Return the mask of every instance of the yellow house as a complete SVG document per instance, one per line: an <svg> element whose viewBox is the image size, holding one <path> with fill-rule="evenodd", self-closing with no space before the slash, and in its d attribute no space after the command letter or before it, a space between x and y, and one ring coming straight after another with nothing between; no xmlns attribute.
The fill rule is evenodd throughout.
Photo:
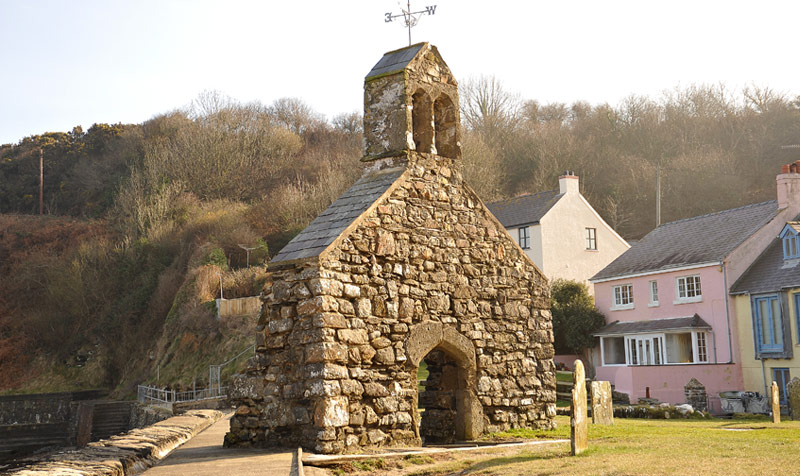
<svg viewBox="0 0 800 476"><path fill-rule="evenodd" d="M787 222L779 235L731 288L736 314L743 378L745 390L767 394L767 387L773 381L778 382L782 405L786 405L786 387L792 378L800 377L800 303L800 221Z"/></svg>

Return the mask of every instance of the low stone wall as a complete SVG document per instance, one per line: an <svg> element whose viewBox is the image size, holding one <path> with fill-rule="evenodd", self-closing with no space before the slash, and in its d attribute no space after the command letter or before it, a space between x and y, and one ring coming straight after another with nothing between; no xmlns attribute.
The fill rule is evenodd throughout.
<svg viewBox="0 0 800 476"><path fill-rule="evenodd" d="M223 413L213 410L192 410L183 415L170 418L145 428L133 430L127 433L89 444L86 448L56 453L48 456L46 460L2 474L18 476L41 476L59 474L74 476L125 476L138 474L164 457L177 447L221 418Z"/></svg>
<svg viewBox="0 0 800 476"><path fill-rule="evenodd" d="M98 399L104 395L103 391L92 390L92 391L34 394L0 396L0 425L37 424L61 423L71 420L73 412L72 402L81 400Z"/></svg>

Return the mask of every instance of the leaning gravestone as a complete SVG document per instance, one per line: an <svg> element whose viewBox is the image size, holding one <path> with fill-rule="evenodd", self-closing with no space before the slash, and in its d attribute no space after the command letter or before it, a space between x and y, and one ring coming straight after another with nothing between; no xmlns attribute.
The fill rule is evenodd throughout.
<svg viewBox="0 0 800 476"><path fill-rule="evenodd" d="M572 410L571 421L571 455L578 455L585 451L588 447L587 398L584 367L580 360L575 360L574 364L572 398L571 406Z"/></svg>
<svg viewBox="0 0 800 476"><path fill-rule="evenodd" d="M800 378L794 377L788 385L788 399L792 417L793 420L800 420Z"/></svg>
<svg viewBox="0 0 800 476"><path fill-rule="evenodd" d="M593 424L608 425L613 425L613 420L612 395L610 382L606 381L591 381L592 421Z"/></svg>
<svg viewBox="0 0 800 476"><path fill-rule="evenodd" d="M773 423L780 423L780 411L779 392L777 383L773 380L771 388L771 407L772 411Z"/></svg>

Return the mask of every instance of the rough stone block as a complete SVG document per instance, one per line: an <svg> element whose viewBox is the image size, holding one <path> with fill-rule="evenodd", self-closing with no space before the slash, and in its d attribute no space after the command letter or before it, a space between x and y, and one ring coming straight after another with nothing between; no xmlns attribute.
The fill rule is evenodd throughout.
<svg viewBox="0 0 800 476"><path fill-rule="evenodd" d="M591 384L592 420L593 424L609 425L613 424L613 413L611 387L610 382L606 381L593 381Z"/></svg>
<svg viewBox="0 0 800 476"><path fill-rule="evenodd" d="M349 414L348 407L349 401L347 397L331 397L320 400L315 407L314 420L316 426L321 427L339 427L348 425L349 421Z"/></svg>
<svg viewBox="0 0 800 476"><path fill-rule="evenodd" d="M573 385L571 401L571 454L574 456L578 455L585 451L588 447L587 400L584 366L580 360L575 360L573 374Z"/></svg>
<svg viewBox="0 0 800 476"><path fill-rule="evenodd" d="M800 420L800 378L796 377L791 380L787 386L788 392L788 396L789 406L791 410L793 420Z"/></svg>

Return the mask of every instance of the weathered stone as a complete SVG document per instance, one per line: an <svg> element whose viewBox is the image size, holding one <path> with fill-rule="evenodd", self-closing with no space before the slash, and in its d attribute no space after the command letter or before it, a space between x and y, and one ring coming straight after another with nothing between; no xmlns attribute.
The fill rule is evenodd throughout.
<svg viewBox="0 0 800 476"><path fill-rule="evenodd" d="M305 359L307 363L324 362L343 362L347 361L347 352L346 348L339 344L335 343L329 343L325 342L308 345L305 351Z"/></svg>
<svg viewBox="0 0 800 476"><path fill-rule="evenodd" d="M779 388L777 382L773 381L771 387L770 400L771 406L771 410L773 423L780 423L780 399Z"/></svg>
<svg viewBox="0 0 800 476"><path fill-rule="evenodd" d="M787 388L788 393L787 397L793 420L800 420L800 378L795 377L788 383Z"/></svg>
<svg viewBox="0 0 800 476"><path fill-rule="evenodd" d="M356 315L361 318L369 318L372 314L372 305L371 301L367 298L362 298L357 300L356 305Z"/></svg>
<svg viewBox="0 0 800 476"><path fill-rule="evenodd" d="M390 347L380 348L382 349L377 350L376 354L374 358L375 361L381 364L387 365L395 363L395 358L394 349Z"/></svg>
<svg viewBox="0 0 800 476"><path fill-rule="evenodd" d="M611 389L610 381L591 381L591 388L592 414L592 424L610 425L613 424L613 411Z"/></svg>
<svg viewBox="0 0 800 476"><path fill-rule="evenodd" d="M365 344L369 343L368 332L364 329L340 329L336 332L340 341L350 344Z"/></svg>
<svg viewBox="0 0 800 476"><path fill-rule="evenodd" d="M364 394L371 397L379 397L388 396L389 392L386 386L373 382L368 382L364 384Z"/></svg>
<svg viewBox="0 0 800 476"><path fill-rule="evenodd" d="M588 448L587 399L584 366L580 360L574 361L573 380L573 386L571 398L571 454L575 456L580 454Z"/></svg>
<svg viewBox="0 0 800 476"><path fill-rule="evenodd" d="M317 404L314 416L315 425L319 427L339 427L347 425L349 421L348 401L347 397L332 397L323 399Z"/></svg>
<svg viewBox="0 0 800 476"><path fill-rule="evenodd" d="M350 284L346 284L344 287L343 292L346 297L351 299L360 297L361 293L360 291L360 287L355 285Z"/></svg>
<svg viewBox="0 0 800 476"><path fill-rule="evenodd" d="M391 232L379 231L378 234L375 255L382 256L391 255L395 254L395 243L394 236Z"/></svg>

